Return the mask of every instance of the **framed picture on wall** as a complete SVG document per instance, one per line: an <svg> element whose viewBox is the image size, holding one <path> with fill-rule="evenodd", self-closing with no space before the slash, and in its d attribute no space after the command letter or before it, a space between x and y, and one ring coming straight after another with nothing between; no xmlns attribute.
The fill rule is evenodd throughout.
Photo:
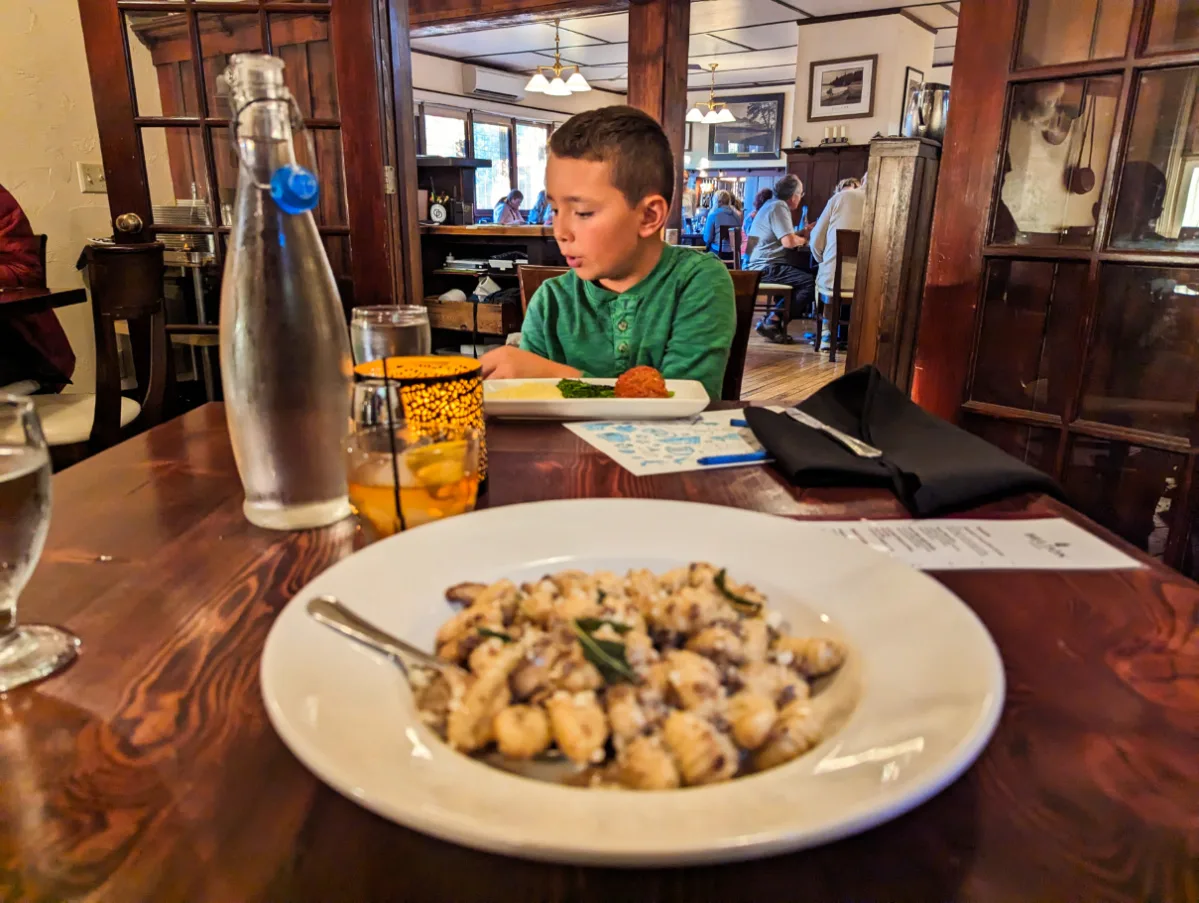
<svg viewBox="0 0 1199 903"><path fill-rule="evenodd" d="M728 123L713 123L708 130L708 157L710 161L723 161L777 159L781 152L780 147L785 94L779 93L723 97L717 97L716 101L725 103L736 119Z"/></svg>
<svg viewBox="0 0 1199 903"><path fill-rule="evenodd" d="M904 86L898 120L901 124L904 119L906 112L908 100L912 92L920 87L924 81L924 73L916 68L909 66L905 68Z"/></svg>
<svg viewBox="0 0 1199 903"><path fill-rule="evenodd" d="M837 120L870 117L874 115L874 98L878 57L877 54L869 56L812 62L810 68L808 121Z"/></svg>

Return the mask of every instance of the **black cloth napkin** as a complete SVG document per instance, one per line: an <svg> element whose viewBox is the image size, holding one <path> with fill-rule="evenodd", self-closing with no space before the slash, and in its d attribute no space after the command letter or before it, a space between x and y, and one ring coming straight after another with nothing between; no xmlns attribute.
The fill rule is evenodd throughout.
<svg viewBox="0 0 1199 903"><path fill-rule="evenodd" d="M796 407L827 424L883 450L883 458L870 459L857 456L827 434L802 425L787 416L759 408L747 408L745 417L757 438L775 459L777 467L795 484L806 486L874 486L891 488L903 504L916 516L930 516L1025 492L1037 492L1063 498L1062 491L1051 478L991 444L921 409L872 366L865 366L835 380Z"/></svg>

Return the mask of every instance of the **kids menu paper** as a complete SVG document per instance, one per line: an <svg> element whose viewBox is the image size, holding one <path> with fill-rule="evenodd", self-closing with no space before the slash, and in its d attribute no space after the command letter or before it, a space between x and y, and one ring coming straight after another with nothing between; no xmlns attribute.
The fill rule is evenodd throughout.
<svg viewBox="0 0 1199 903"><path fill-rule="evenodd" d="M566 423L566 428L634 474L651 475L711 469L723 466L760 466L764 461L725 464L699 464L705 458L762 453L762 448L748 428L733 426L732 421L743 421L744 411L735 410L706 413L690 419L658 421L619 421Z"/></svg>

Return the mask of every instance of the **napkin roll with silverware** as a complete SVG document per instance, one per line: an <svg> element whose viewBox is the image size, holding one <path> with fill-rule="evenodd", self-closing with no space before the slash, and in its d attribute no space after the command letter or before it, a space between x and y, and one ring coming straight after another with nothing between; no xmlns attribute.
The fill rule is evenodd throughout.
<svg viewBox="0 0 1199 903"><path fill-rule="evenodd" d="M919 408L873 366L865 366L834 381L795 407L824 425L869 445L864 447L854 443L856 452L828 432L805 425L775 410L748 407L744 415L757 438L777 462L775 466L795 484L803 486L889 486L913 515L928 516L971 507L1002 497L1031 491L1064 497L1055 480L988 443ZM881 456L867 456L868 446L881 450Z"/></svg>

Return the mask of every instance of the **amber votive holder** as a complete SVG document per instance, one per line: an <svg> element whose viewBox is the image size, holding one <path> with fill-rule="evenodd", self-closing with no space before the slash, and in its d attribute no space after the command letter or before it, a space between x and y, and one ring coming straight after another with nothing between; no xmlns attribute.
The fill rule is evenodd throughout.
<svg viewBox="0 0 1199 903"><path fill-rule="evenodd" d="M354 372L359 378L382 379L396 384L408 428L418 433L424 430L434 433L447 429L477 429L479 434L479 477L485 480L487 476L487 456L483 407L483 385L481 364L477 359L455 356L428 355L390 357L355 365Z"/></svg>

